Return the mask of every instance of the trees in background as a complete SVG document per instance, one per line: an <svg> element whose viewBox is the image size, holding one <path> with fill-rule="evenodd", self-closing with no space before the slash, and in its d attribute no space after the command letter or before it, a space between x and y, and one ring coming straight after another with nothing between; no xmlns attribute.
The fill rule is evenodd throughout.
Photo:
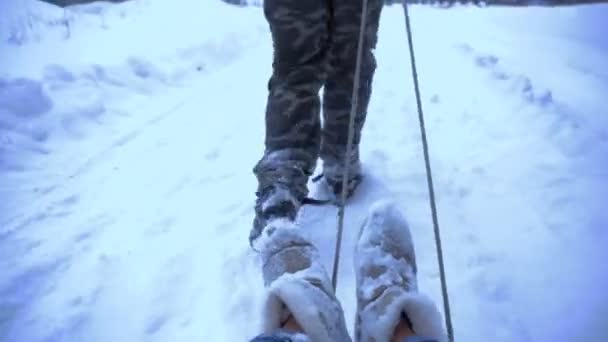
<svg viewBox="0 0 608 342"><path fill-rule="evenodd" d="M65 6L84 4L91 3L100 0L41 0L41 1L53 4L62 7L67 7ZM113 3L118 3L128 1L130 0L104 0L102 1Z"/></svg>
<svg viewBox="0 0 608 342"><path fill-rule="evenodd" d="M548 7L585 4L600 3L608 3L608 0L407 0L409 3L430 5L440 7L450 7L456 5L467 5L465 4L480 6L543 6ZM73 5L90 3L100 0L41 0L62 7ZM261 6L264 0L218 0L232 5L241 6ZM401 4L403 0L384 0L387 5ZM102 0L106 2L117 3L124 2L130 0Z"/></svg>

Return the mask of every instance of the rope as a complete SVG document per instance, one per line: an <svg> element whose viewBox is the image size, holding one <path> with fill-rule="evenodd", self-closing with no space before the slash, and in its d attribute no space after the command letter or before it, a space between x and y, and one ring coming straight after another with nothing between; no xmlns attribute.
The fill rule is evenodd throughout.
<svg viewBox="0 0 608 342"><path fill-rule="evenodd" d="M347 147L345 158L341 193L339 205L336 242L332 275L332 285L335 293L337 286L337 277L339 266L345 211L345 205L347 194L348 180L354 136L354 128L356 112L358 108L361 67L363 55L364 40L366 28L368 0L362 0L362 5L361 20L357 50L356 63L353 88L351 100L351 108L349 120Z"/></svg>
<svg viewBox="0 0 608 342"><path fill-rule="evenodd" d="M411 58L411 65L422 140L430 204L431 208L442 290L446 324L449 340L453 342L454 338L445 271L443 254L437 210L430 160L430 156L423 112L417 72L409 14L407 4L404 0L403 5L405 17L409 51ZM356 112L358 108L361 67L367 15L368 0L362 0L362 9L355 72L348 131L347 149L345 159L341 193L339 204L336 242L332 274L332 284L334 291L336 291L344 223L345 209L345 204L347 196L347 189L351 157L354 137L354 127Z"/></svg>
<svg viewBox="0 0 608 342"><path fill-rule="evenodd" d="M435 241L440 274L446 325L448 336L450 342L454 341L453 329L449 302L447 284L445 272L444 261L436 203L432 174L427 136L422 106L413 43L412 32L407 3L405 0L403 2L409 50L411 58L411 66L413 77L417 108L423 147L430 204L434 229Z"/></svg>

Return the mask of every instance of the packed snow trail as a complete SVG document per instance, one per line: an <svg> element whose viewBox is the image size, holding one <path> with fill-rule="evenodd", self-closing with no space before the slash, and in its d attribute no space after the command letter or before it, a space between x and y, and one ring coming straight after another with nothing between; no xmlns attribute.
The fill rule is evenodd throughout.
<svg viewBox="0 0 608 342"><path fill-rule="evenodd" d="M219 6L209 7L208 19L228 14L248 18L248 37L258 44L241 44L238 53L204 72L196 71L179 85L149 93L145 108L134 102L125 107L142 119L111 120L118 134L80 141L83 156L78 156L78 141L53 150L40 168L4 170L5 177L46 190L39 193L3 183L3 190L16 198L0 216L0 341L140 341L245 340L256 334L263 290L258 257L248 249L247 237L251 226L255 183L251 170L263 150L263 118L272 49L259 9L225 10ZM608 93L607 49L592 37L554 31L573 16L573 10L412 9L416 50L433 164L457 341L500 341L601 340L607 336L605 246L608 241L604 199L608 189L608 118L601 94ZM383 14L378 51L378 71L361 149L367 178L347 208L338 292L349 322L353 322L355 306L352 248L356 232L371 202L390 197L399 203L410 222L418 253L420 289L440 302L439 281L401 8L388 6ZM298 222L316 243L329 271L333 254L337 208L304 207ZM542 30L507 24L522 16L547 22ZM139 93L125 89L123 102ZM188 66L193 66L190 54L181 54ZM587 12L608 13L604 5ZM224 42L229 47L234 36L227 35ZM321 191L311 184L313 194Z"/></svg>

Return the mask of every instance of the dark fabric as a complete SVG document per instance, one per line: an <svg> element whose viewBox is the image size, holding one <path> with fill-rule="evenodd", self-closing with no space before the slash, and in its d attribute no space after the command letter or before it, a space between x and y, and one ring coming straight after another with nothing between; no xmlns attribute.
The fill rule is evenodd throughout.
<svg viewBox="0 0 608 342"><path fill-rule="evenodd" d="M437 340L431 339L427 339L422 337L416 336L412 336L410 337L406 337L403 342L438 342Z"/></svg>
<svg viewBox="0 0 608 342"><path fill-rule="evenodd" d="M261 335L257 337L249 342L293 342L290 338L282 334L275 334L271 335ZM415 336L406 337L403 342L438 342L437 340L427 339L421 337Z"/></svg>
<svg viewBox="0 0 608 342"><path fill-rule="evenodd" d="M284 336L270 335L261 335L256 337L252 340L249 342L290 342L293 341L289 338Z"/></svg>

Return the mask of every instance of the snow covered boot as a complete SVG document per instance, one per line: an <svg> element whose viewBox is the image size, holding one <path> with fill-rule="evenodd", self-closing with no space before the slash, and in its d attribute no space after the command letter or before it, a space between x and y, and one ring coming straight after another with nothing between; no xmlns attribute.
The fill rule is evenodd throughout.
<svg viewBox="0 0 608 342"><path fill-rule="evenodd" d="M323 173L319 176L315 177L314 181L318 181L323 177L329 189L332 193L337 203L342 195L343 176L345 171L344 164L344 160L336 160L336 158L324 156L323 163ZM352 157L349 165L347 187L346 191L347 199L351 198L362 181L363 177L362 176L361 166L357 151L355 151Z"/></svg>
<svg viewBox="0 0 608 342"><path fill-rule="evenodd" d="M278 184L269 187L257 193L257 198L255 208L255 215L251 232L249 238L250 244L255 250L259 250L254 247L255 241L260 235L265 226L271 221L275 219L286 219L292 221L296 219L301 203L286 186Z"/></svg>
<svg viewBox="0 0 608 342"><path fill-rule="evenodd" d="M414 334L423 338L439 341L446 341L446 335L443 328L441 315L433 301L418 292L417 283L417 270L414 246L406 220L391 202L381 201L373 205L360 231L355 252L355 268L357 288L357 307L355 333L355 342L389 342L401 318L408 321Z"/></svg>
<svg viewBox="0 0 608 342"><path fill-rule="evenodd" d="M320 181L323 177L326 183L334 198L333 200L338 204L342 195L343 182L342 175L338 178L332 178L328 177L324 174L316 177L312 181ZM348 178L347 184L346 199L350 199L354 194L360 183L362 182L363 178L361 174L356 174Z"/></svg>
<svg viewBox="0 0 608 342"><path fill-rule="evenodd" d="M263 230L256 244L261 253L263 268L263 277L267 292L264 301L263 324L263 336L272 336L279 337L289 335L291 341L332 342L351 342L347 332L342 308L334 294L328 274L319 260L318 252L311 242L304 238L297 227L290 220L272 220ZM280 329L291 316L296 320L304 332L296 335Z"/></svg>
<svg viewBox="0 0 608 342"><path fill-rule="evenodd" d="M314 168L313 163L309 163L310 156L301 151L289 150L280 150L266 153L262 159L257 163L253 170L259 183L256 194L255 215L249 241L252 246L266 224L273 219L282 218L294 221L302 204L308 193L307 182Z"/></svg>

